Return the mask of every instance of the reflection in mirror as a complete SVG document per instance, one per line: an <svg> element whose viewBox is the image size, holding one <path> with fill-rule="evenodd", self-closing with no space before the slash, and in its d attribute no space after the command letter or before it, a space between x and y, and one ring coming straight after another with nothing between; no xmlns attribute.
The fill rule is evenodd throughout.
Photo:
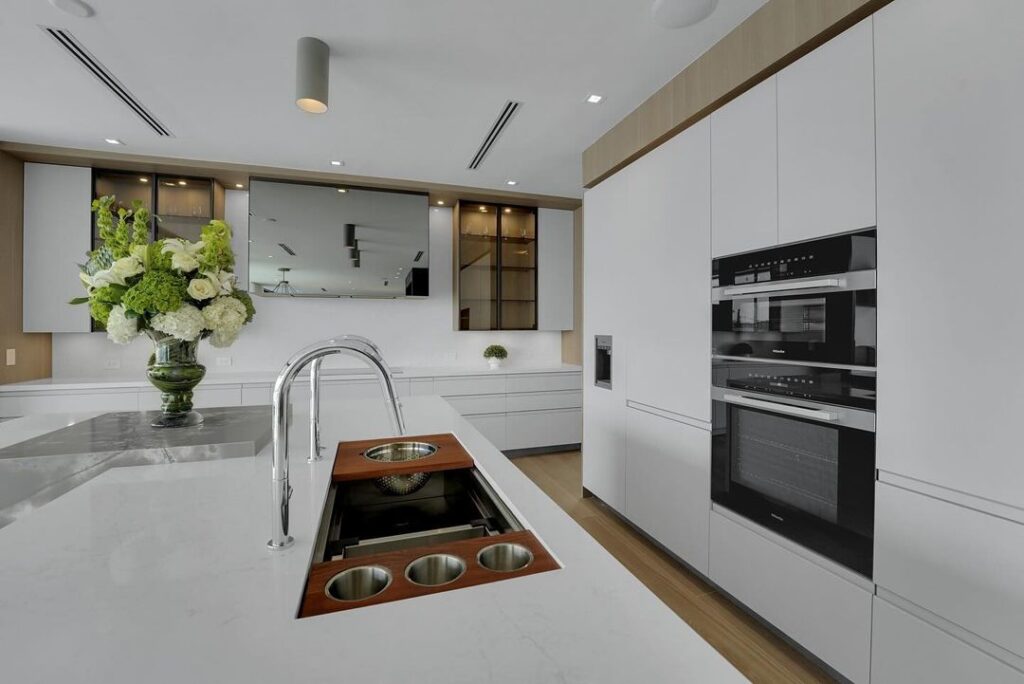
<svg viewBox="0 0 1024 684"><path fill-rule="evenodd" d="M249 207L249 271L250 291L263 296L356 297L391 297L424 296L428 295L428 196L424 194L345 187L253 180L250 184Z"/></svg>

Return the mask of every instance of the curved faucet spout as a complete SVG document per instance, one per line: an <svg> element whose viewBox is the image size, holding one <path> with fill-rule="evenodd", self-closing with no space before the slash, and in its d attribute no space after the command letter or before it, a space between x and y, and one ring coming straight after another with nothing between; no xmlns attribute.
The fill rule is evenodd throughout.
<svg viewBox="0 0 1024 684"><path fill-rule="evenodd" d="M352 355L365 361L376 373L384 391L394 428L399 435L404 434L405 429L401 406L394 388L391 371L383 359L377 346L365 338L352 335L345 335L314 344L299 351L286 362L275 383L273 391L273 456L272 477L273 493L272 535L267 547L277 550L289 547L295 541L288 533L288 517L289 501L292 491L289 482L288 436L288 420L287 413L291 386L295 378L307 365L311 365L310 375L311 385L311 424L310 428L311 448L310 461L319 460L319 384L321 361L326 356L336 354Z"/></svg>

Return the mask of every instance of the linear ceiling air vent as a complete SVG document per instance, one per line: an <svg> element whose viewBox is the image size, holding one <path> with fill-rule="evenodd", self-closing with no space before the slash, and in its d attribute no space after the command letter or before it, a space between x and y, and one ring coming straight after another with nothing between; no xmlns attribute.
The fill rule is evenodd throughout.
<svg viewBox="0 0 1024 684"><path fill-rule="evenodd" d="M291 256L295 256L296 254L287 244L283 243L278 243L278 246L281 247L284 252Z"/></svg>
<svg viewBox="0 0 1024 684"><path fill-rule="evenodd" d="M149 126L158 135L166 137L173 137L172 133L136 99L134 95L117 80L109 70L85 49L69 31L62 29L42 26L41 29L47 33L75 59L87 69Z"/></svg>
<svg viewBox="0 0 1024 684"><path fill-rule="evenodd" d="M485 138L469 164L467 169L476 170L484 160L498 138L503 132L512 118L522 106L521 102L513 101L509 100L505 105Z"/></svg>

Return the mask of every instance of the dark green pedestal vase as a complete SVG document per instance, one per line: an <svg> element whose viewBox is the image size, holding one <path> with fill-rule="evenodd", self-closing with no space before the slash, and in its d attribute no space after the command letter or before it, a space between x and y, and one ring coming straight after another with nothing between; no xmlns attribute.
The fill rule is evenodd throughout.
<svg viewBox="0 0 1024 684"><path fill-rule="evenodd" d="M193 390L205 376L205 366L197 363L196 356L199 341L183 341L160 333L150 332L155 348L147 370L147 377L162 394L162 415L151 424L155 427L183 427L200 425L203 421L202 415L192 409Z"/></svg>

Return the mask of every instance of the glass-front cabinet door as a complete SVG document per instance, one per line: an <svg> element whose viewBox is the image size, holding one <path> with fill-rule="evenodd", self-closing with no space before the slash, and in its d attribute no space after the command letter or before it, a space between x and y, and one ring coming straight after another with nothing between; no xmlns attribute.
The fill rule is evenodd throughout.
<svg viewBox="0 0 1024 684"><path fill-rule="evenodd" d="M537 281L537 217L535 209L502 205L461 203L459 209L459 330L534 330L537 325L536 285Z"/></svg>
<svg viewBox="0 0 1024 684"><path fill-rule="evenodd" d="M194 242L200 239L202 226L206 225L213 217L213 184L210 179L159 175L157 178L156 191L157 220L156 235L158 239L171 238L182 238Z"/></svg>

